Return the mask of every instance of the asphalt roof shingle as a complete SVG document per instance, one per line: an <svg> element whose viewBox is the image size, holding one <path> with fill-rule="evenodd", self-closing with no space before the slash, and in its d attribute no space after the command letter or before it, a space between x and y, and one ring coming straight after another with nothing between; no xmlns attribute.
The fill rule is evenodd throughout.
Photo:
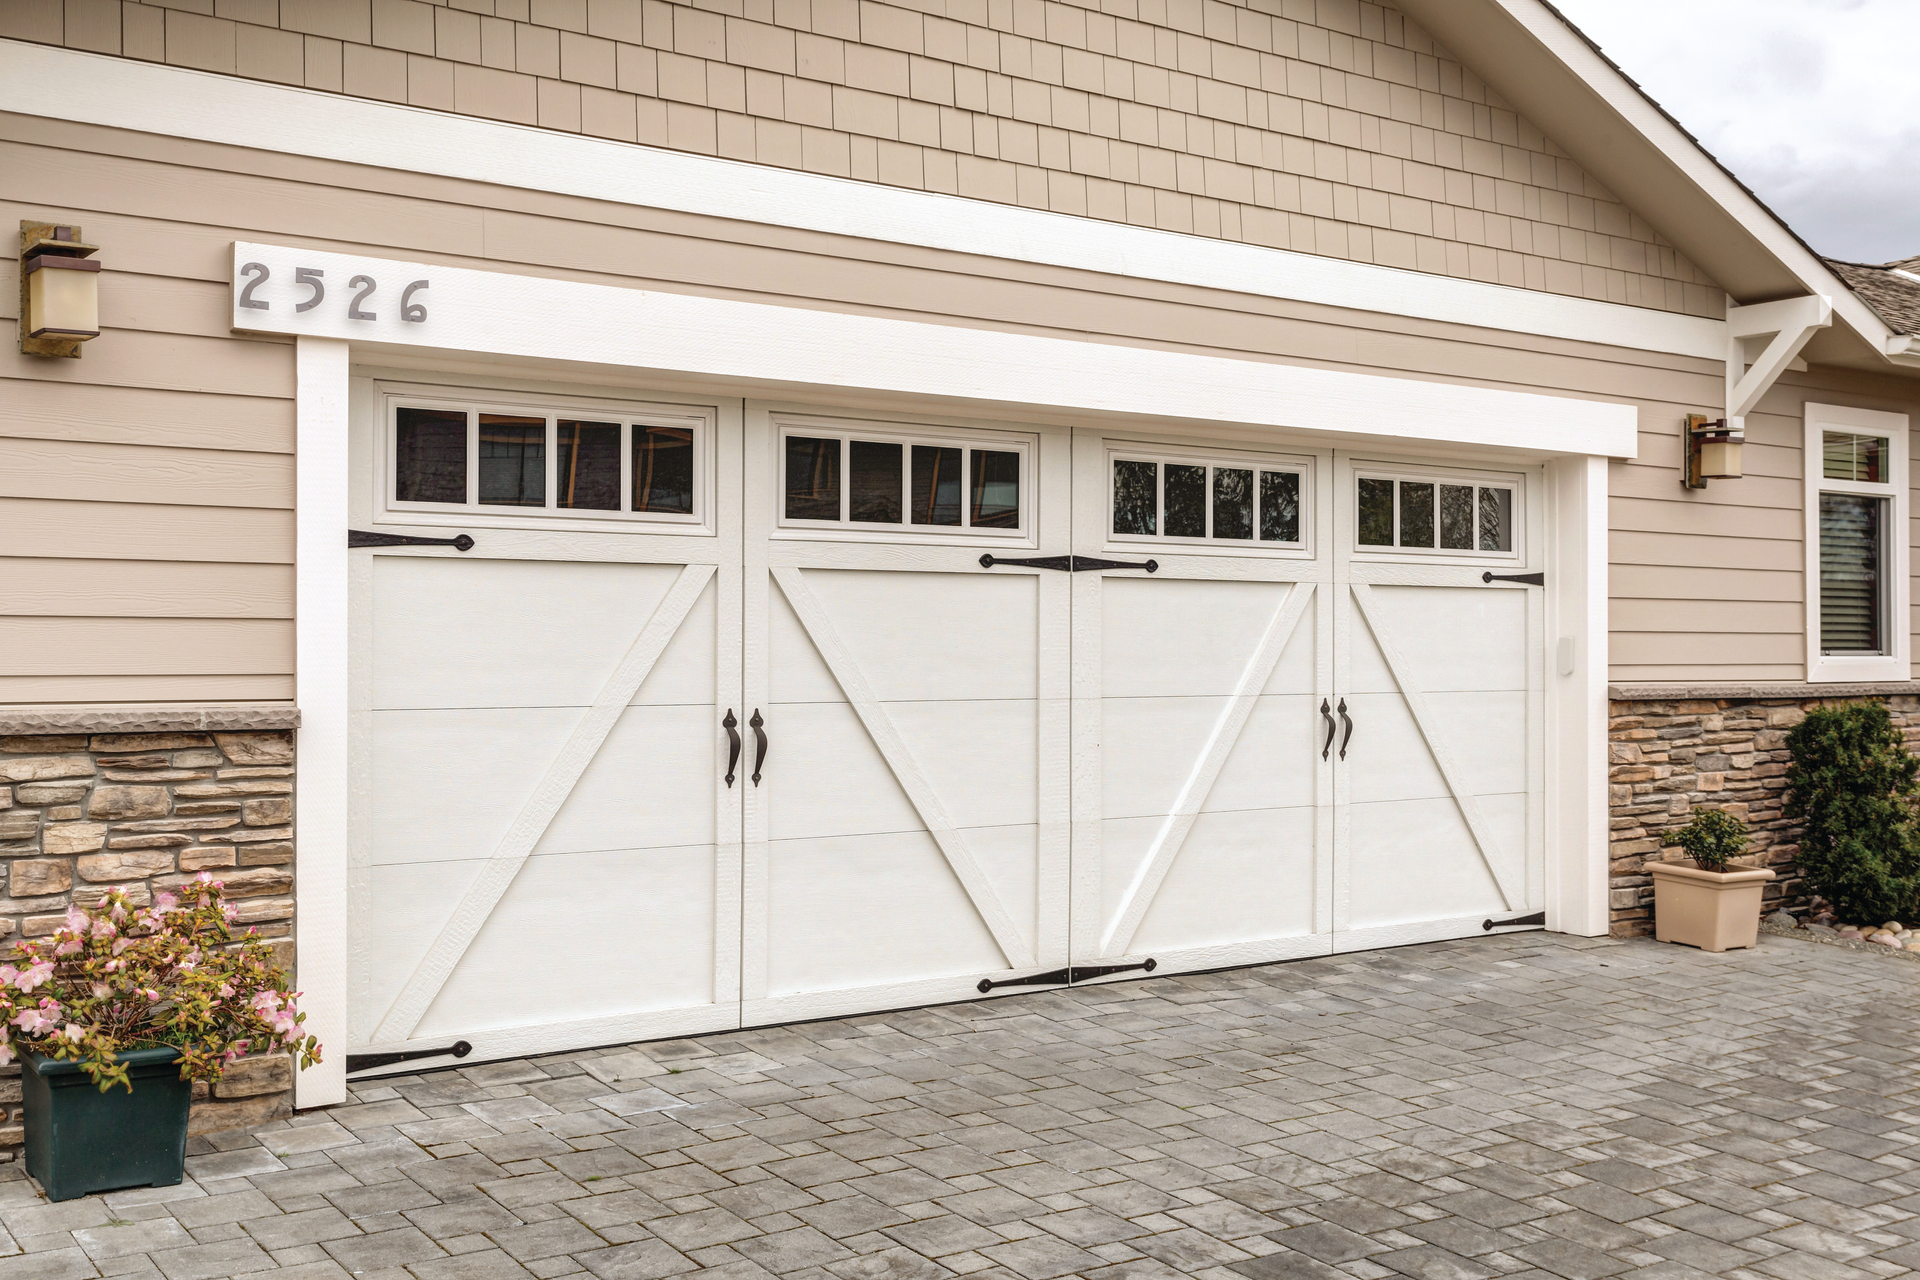
<svg viewBox="0 0 1920 1280"><path fill-rule="evenodd" d="M1882 265L1860 264L1828 259L1828 264L1897 334L1920 334L1920 277L1920 256Z"/></svg>

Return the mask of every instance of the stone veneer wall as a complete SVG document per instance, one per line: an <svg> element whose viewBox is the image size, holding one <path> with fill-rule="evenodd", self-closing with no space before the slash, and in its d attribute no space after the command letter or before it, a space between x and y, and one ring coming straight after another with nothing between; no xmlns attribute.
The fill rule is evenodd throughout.
<svg viewBox="0 0 1920 1280"><path fill-rule="evenodd" d="M1825 704L1868 699L1884 702L1912 748L1920 751L1920 685L1839 686L1702 686L1661 691L1658 686L1626 686L1610 690L1610 917L1613 936L1641 936L1652 932L1653 892L1647 861L1681 861L1680 850L1663 845L1668 833L1688 824L1696 807L1727 809L1748 823L1756 864L1774 868L1778 877L1766 887L1766 910L1804 908L1809 894L1796 865L1798 829L1783 814L1788 754L1784 737L1810 710Z"/></svg>
<svg viewBox="0 0 1920 1280"><path fill-rule="evenodd" d="M5 896L0 898L0 952L18 938L48 935L62 924L68 905L97 903L108 888L125 887L138 903L207 871L223 882L244 924L272 941L283 965L292 971L294 729L298 714L289 706L267 705L188 711L141 709L0 709L0 870L5 874ZM291 1111L291 1068L284 1054L242 1060L211 1090L195 1086L194 1132L259 1123ZM17 1065L0 1071L0 1161L14 1157L23 1138Z"/></svg>

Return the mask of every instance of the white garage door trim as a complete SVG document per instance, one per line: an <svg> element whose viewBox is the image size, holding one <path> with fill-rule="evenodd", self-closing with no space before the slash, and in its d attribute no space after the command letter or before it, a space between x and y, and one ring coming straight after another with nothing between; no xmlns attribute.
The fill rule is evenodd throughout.
<svg viewBox="0 0 1920 1280"><path fill-rule="evenodd" d="M590 362L631 372L634 351L647 352L645 370L823 389L856 388L1009 406L1135 415L1339 435L1540 450L1543 436L1558 446L1549 462L1549 634L1557 656L1550 708L1549 927L1585 934L1605 932L1605 457L1633 455L1638 418L1634 407L1527 393L692 297L260 245L236 244L234 267L262 261L274 271L275 286L257 293L269 310L234 308L233 327L298 338L297 695L305 720L297 817L302 829L302 868L297 887L299 972L313 1029L335 1046L346 1043L347 562L345 554L349 344L538 361ZM292 305L307 292L288 287L299 266L322 269L334 281L368 273L391 290L375 320L348 319L345 289L332 304L299 314ZM298 1105L323 1105L345 1099L344 1060L337 1052L325 1066L301 1074ZM429 321L409 324L394 303L406 283L428 278Z"/></svg>

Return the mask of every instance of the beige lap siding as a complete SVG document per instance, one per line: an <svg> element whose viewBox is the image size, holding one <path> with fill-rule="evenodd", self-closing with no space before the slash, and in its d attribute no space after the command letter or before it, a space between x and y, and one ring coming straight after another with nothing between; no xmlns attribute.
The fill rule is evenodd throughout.
<svg viewBox="0 0 1920 1280"><path fill-rule="evenodd" d="M290 700L293 692L293 362L290 342L235 337L228 331L226 287L208 274L205 254L187 253L163 206L136 189L103 201L101 160L62 152L49 171L36 157L0 143L0 226L27 218L72 220L104 247L100 290L103 332L77 360L24 356L10 340L0 351L0 655L0 704ZM0 258L0 307L11 333L17 302L17 258Z"/></svg>
<svg viewBox="0 0 1920 1280"><path fill-rule="evenodd" d="M572 132L1632 305L1718 316L1724 297L1711 281L1396 9L1354 0L1129 0L1087 5L1030 0L702 0L468 0L449 6L406 0L322 0L230 6L203 0L26 0L0 7L0 35Z"/></svg>
<svg viewBox="0 0 1920 1280"><path fill-rule="evenodd" d="M141 906L205 872L224 882L242 925L271 940L282 964L292 971L294 718L291 708L230 708L214 713L103 713L93 723L265 726L211 731L0 733L0 864L5 870L5 897L0 899L0 953L22 937L46 936L60 927L71 904L97 905L109 889L122 888ZM246 1060L214 1089L196 1086L195 1132L261 1122L290 1112L291 1067L284 1055ZM0 1077L0 1160L20 1141L16 1067ZM0 729L72 727L74 712L0 712Z"/></svg>

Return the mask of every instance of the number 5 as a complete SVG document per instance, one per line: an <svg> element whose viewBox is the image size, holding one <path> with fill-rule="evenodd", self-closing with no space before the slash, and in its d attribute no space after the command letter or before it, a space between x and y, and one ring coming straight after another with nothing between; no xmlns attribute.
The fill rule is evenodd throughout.
<svg viewBox="0 0 1920 1280"><path fill-rule="evenodd" d="M428 280L419 280L409 284L403 292L401 300L403 311L403 319L408 322L423 322L428 315L424 304L410 302L416 291L426 289L429 285Z"/></svg>
<svg viewBox="0 0 1920 1280"><path fill-rule="evenodd" d="M323 269L299 268L295 272L295 283L307 285L313 293L307 301L295 305L296 312L305 312L318 306L325 297L325 288L321 278L324 274Z"/></svg>

